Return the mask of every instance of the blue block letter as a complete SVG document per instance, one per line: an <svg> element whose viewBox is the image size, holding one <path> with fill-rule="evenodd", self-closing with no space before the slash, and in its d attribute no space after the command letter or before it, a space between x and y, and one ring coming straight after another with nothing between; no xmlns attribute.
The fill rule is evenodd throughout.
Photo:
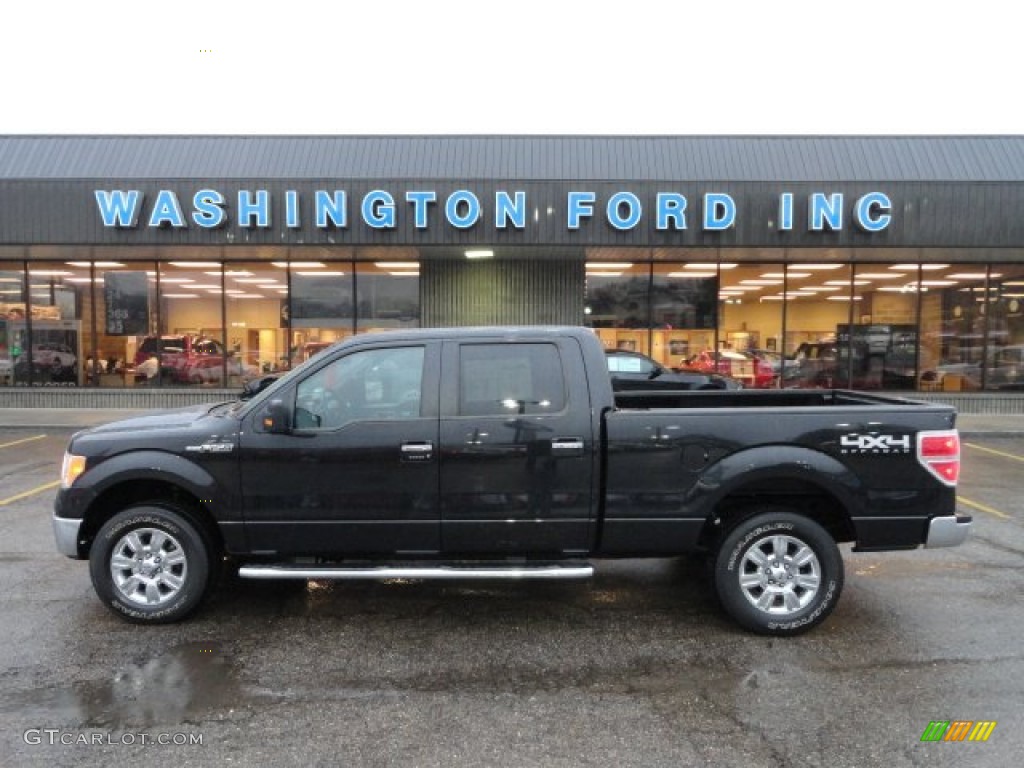
<svg viewBox="0 0 1024 768"><path fill-rule="evenodd" d="M888 196L880 192L871 192L858 199L855 206L855 220L857 225L866 232L877 232L886 229L889 225L892 218L891 213L892 205Z"/></svg>
<svg viewBox="0 0 1024 768"><path fill-rule="evenodd" d="M720 231L730 229L735 224L736 209L735 202L730 195L723 193L706 193L704 197L704 231Z"/></svg>
<svg viewBox="0 0 1024 768"><path fill-rule="evenodd" d="M495 197L495 228L500 229L506 229L509 223L517 229L524 229L526 218L526 195L524 191L514 191L514 201L506 191L497 191Z"/></svg>
<svg viewBox="0 0 1024 768"><path fill-rule="evenodd" d="M104 227L110 227L127 228L136 226L139 215L142 196L138 190L131 190L127 192L120 190L113 190L109 192L102 190L95 190L94 193Z"/></svg>
<svg viewBox="0 0 1024 768"><path fill-rule="evenodd" d="M673 231L687 230L685 213L687 204L686 196L676 193L658 193L656 200L657 207L656 224L657 230L669 230L671 221Z"/></svg>
<svg viewBox="0 0 1024 768"><path fill-rule="evenodd" d="M567 225L570 230L578 230L580 227L580 221L582 217L591 217L593 214L593 204L597 198L594 192L569 192L568 197L568 220Z"/></svg>

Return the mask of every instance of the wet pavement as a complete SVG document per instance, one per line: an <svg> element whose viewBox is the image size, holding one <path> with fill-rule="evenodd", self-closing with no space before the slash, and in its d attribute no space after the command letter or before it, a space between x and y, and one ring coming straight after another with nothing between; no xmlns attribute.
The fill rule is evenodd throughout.
<svg viewBox="0 0 1024 768"><path fill-rule="evenodd" d="M63 766L139 764L357 766L654 766L709 765L805 766L1009 766L1024 753L1024 610L1024 509L1020 502L1024 438L976 437L966 441L961 495L978 522L970 540L958 549L866 554L844 549L847 585L836 611L819 629L799 638L772 640L743 633L719 612L701 564L679 559L598 561L594 580L569 583L436 583L396 580L388 583L256 582L229 577L202 612L186 623L163 627L130 626L106 611L93 595L86 563L67 560L54 551L49 518L60 455L70 431L0 430L0 765ZM997 721L986 743L922 743L922 732L932 720Z"/></svg>

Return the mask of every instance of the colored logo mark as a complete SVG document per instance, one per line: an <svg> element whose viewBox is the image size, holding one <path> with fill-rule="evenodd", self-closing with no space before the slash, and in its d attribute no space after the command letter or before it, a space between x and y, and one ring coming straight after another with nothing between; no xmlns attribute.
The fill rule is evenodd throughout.
<svg viewBox="0 0 1024 768"><path fill-rule="evenodd" d="M988 740L997 725L997 721L931 721L925 729L920 739L923 742L931 742L946 741L951 742L974 741L983 742Z"/></svg>

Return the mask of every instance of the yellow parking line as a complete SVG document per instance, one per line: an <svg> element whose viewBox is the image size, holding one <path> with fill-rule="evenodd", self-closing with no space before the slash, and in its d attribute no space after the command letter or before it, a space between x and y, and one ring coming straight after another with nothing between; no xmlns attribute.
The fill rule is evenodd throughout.
<svg viewBox="0 0 1024 768"><path fill-rule="evenodd" d="M43 434L36 436L25 438L2 444L0 444L0 448L5 448L15 446L21 444L38 440L43 439L47 436Z"/></svg>
<svg viewBox="0 0 1024 768"><path fill-rule="evenodd" d="M1021 456L993 449L972 443L964 443L965 446L969 447L1002 457L1011 459L1017 461L1024 462L1024 456Z"/></svg>
<svg viewBox="0 0 1024 768"><path fill-rule="evenodd" d="M0 501L0 507L8 505L16 501L35 495L44 491L52 489L56 487L60 484L60 480L52 482L24 492Z"/></svg>
<svg viewBox="0 0 1024 768"><path fill-rule="evenodd" d="M1001 519L1010 519L1011 516L1003 512L983 504L969 500L961 496L956 497L958 503L973 509L992 515Z"/></svg>

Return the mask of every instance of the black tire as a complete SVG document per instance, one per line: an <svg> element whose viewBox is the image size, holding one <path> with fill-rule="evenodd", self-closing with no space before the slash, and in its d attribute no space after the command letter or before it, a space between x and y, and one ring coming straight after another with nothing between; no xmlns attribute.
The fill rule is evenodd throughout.
<svg viewBox="0 0 1024 768"><path fill-rule="evenodd" d="M842 556L834 540L821 526L806 517L781 509L767 509L742 521L725 536L715 558L713 579L722 608L741 626L758 634L781 636L795 635L817 626L831 613L839 599L844 579Z"/></svg>
<svg viewBox="0 0 1024 768"><path fill-rule="evenodd" d="M171 623L185 618L198 608L210 588L212 548L207 540L184 514L170 506L138 505L118 513L102 526L93 543L90 554L90 573L96 593L108 608L123 619L138 623Z"/></svg>

